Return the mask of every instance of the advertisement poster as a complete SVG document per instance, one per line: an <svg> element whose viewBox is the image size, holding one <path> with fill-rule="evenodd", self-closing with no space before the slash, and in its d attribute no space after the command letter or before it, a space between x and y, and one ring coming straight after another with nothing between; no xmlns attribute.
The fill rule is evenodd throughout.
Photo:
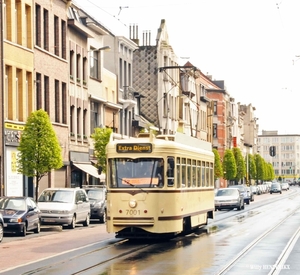
<svg viewBox="0 0 300 275"><path fill-rule="evenodd" d="M8 196L22 196L23 194L23 175L17 172L17 156L18 152L16 147L6 147L6 177L6 188L5 188L7 197Z"/></svg>

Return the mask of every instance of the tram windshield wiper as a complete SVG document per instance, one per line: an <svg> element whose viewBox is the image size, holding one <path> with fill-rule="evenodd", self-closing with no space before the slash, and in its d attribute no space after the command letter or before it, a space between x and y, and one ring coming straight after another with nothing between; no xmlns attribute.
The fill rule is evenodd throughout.
<svg viewBox="0 0 300 275"><path fill-rule="evenodd" d="M125 181L124 182L132 187L137 188L144 192L148 194L148 192L140 187L131 183L128 181L124 179L120 178L117 178L121 180L121 181Z"/></svg>

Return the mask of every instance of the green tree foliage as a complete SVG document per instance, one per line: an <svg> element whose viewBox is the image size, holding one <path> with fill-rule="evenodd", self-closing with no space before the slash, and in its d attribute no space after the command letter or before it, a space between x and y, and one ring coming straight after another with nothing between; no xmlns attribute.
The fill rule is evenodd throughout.
<svg viewBox="0 0 300 275"><path fill-rule="evenodd" d="M258 154L255 154L254 156L254 160L256 167L256 172L255 179L256 181L260 180L264 180L264 161L262 157Z"/></svg>
<svg viewBox="0 0 300 275"><path fill-rule="evenodd" d="M249 172L249 180L254 179L255 179L256 173L256 168L254 156L252 154L248 154L248 162L249 168L248 166Z"/></svg>
<svg viewBox="0 0 300 275"><path fill-rule="evenodd" d="M229 180L233 180L236 178L237 170L235 158L233 153L231 149L226 149L225 153L224 154L223 163L224 179Z"/></svg>
<svg viewBox="0 0 300 275"><path fill-rule="evenodd" d="M39 183L42 177L46 175L53 169L58 169L63 166L61 148L58 139L50 121L48 114L43 110L32 112L28 118L22 135L18 149L19 152L17 162L18 168L18 172L30 177L36 177L36 182L35 199L38 199Z"/></svg>
<svg viewBox="0 0 300 275"><path fill-rule="evenodd" d="M217 149L213 149L213 152L215 156L214 169L214 180L218 179L219 178L223 177L223 169L219 153Z"/></svg>
<svg viewBox="0 0 300 275"><path fill-rule="evenodd" d="M97 159L98 163L98 167L101 167L103 172L105 173L106 171L106 145L108 144L110 137L110 136L112 133L112 129L108 128L95 128L94 132L91 136L94 142L95 156Z"/></svg>
<svg viewBox="0 0 300 275"><path fill-rule="evenodd" d="M236 164L237 172L235 177L235 181L237 182L242 179L246 176L245 162L241 152L240 148L235 147L232 149Z"/></svg>

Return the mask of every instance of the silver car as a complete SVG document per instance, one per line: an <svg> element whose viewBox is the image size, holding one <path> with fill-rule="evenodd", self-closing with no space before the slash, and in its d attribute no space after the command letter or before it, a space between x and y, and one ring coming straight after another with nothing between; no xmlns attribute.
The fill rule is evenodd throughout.
<svg viewBox="0 0 300 275"><path fill-rule="evenodd" d="M244 209L244 198L242 194L239 189L235 188L220 188L215 195L215 210L230 209L238 208L236 209L238 210Z"/></svg>
<svg viewBox="0 0 300 275"><path fill-rule="evenodd" d="M57 225L61 225L69 228L74 229L77 223L81 223L85 226L88 226L90 223L90 203L87 195L85 190L77 188L48 188L43 191L39 197L38 201L38 205L41 211L41 224Z"/></svg>

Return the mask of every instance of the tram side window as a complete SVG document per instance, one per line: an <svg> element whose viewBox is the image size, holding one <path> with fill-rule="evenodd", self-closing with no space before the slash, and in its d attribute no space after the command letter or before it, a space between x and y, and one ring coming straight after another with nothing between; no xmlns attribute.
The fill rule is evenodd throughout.
<svg viewBox="0 0 300 275"><path fill-rule="evenodd" d="M177 156L176 163L177 179L177 188L180 188L181 186L181 175L180 177L181 165L180 158L178 157Z"/></svg>
<svg viewBox="0 0 300 275"><path fill-rule="evenodd" d="M188 187L191 187L192 183L191 185L191 159L187 159L187 181Z"/></svg>
<svg viewBox="0 0 300 275"><path fill-rule="evenodd" d="M210 163L210 186L214 186L214 167L213 163Z"/></svg>
<svg viewBox="0 0 300 275"><path fill-rule="evenodd" d="M197 180L196 167L196 160L192 160L192 178L191 176L192 182L192 186L195 187L197 186L197 182L196 178Z"/></svg>
<svg viewBox="0 0 300 275"><path fill-rule="evenodd" d="M174 157L170 157L170 155L167 160L168 164L167 162L167 175L168 181L167 179L168 185L169 186L174 186L174 167L175 169L174 164Z"/></svg>
<svg viewBox="0 0 300 275"><path fill-rule="evenodd" d="M111 175L110 185L111 187L115 187L117 186L116 175L115 177L116 173L115 161L114 163L112 159L109 159L109 168L107 172Z"/></svg>
<svg viewBox="0 0 300 275"><path fill-rule="evenodd" d="M210 167L209 162L206 162L206 166L205 169L206 173L205 177L206 187L210 186L209 185L210 177Z"/></svg>
<svg viewBox="0 0 300 275"><path fill-rule="evenodd" d="M186 172L186 159L184 158L182 158L181 169L182 169L181 178L182 187L186 187L187 186L186 179L187 181Z"/></svg>
<svg viewBox="0 0 300 275"><path fill-rule="evenodd" d="M204 187L205 185L205 163L203 160L201 163L201 186Z"/></svg>
<svg viewBox="0 0 300 275"><path fill-rule="evenodd" d="M197 187L201 187L201 161L197 161Z"/></svg>

